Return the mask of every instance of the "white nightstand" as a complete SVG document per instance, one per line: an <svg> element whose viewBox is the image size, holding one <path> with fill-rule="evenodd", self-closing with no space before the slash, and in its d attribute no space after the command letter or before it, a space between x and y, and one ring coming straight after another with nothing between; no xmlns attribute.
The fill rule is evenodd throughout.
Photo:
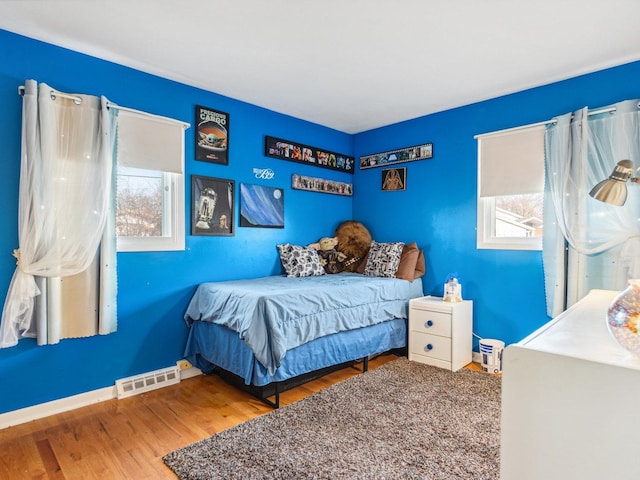
<svg viewBox="0 0 640 480"><path fill-rule="evenodd" d="M409 360L444 368L452 371L456 371L472 362L472 316L473 304L471 300L464 300L460 302L445 302L439 297L427 296L410 300L409 307L409 321L408 356Z"/></svg>

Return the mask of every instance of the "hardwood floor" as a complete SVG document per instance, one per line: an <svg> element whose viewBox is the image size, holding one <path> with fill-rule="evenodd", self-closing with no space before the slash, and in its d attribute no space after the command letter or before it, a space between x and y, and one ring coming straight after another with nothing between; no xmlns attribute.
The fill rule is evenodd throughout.
<svg viewBox="0 0 640 480"><path fill-rule="evenodd" d="M273 410L264 403L224 382L217 375L201 376L185 379L178 384L120 400L114 399L13 427L0 430L0 478L13 480L32 479L175 479L174 474L163 464L162 455ZM303 398L332 384L360 373L357 368L345 368L281 394L280 401L283 406ZM369 368L375 368L398 357L391 355L382 355L369 361Z"/></svg>
<svg viewBox="0 0 640 480"><path fill-rule="evenodd" d="M120 400L114 399L9 428L0 431L0 478L13 480L32 479L102 479L175 479L174 473L163 464L162 455L273 410L257 399L227 384L216 375L202 376L185 379L178 384ZM359 366L352 368L346 368L282 393L280 401L283 406L303 398L332 384L360 373ZM381 355L369 361L369 368L373 369L396 358L394 355Z"/></svg>

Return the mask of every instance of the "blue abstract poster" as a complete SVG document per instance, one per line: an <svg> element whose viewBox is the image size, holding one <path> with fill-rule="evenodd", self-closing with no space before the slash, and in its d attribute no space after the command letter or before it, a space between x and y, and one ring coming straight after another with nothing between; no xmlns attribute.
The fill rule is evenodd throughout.
<svg viewBox="0 0 640 480"><path fill-rule="evenodd" d="M284 190L279 188L240 183L240 201L241 205L240 218L240 226L245 227L284 228Z"/></svg>

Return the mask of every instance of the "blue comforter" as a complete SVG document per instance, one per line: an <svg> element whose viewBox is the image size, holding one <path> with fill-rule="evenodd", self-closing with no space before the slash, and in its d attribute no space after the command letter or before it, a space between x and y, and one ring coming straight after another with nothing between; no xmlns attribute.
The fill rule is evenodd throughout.
<svg viewBox="0 0 640 480"><path fill-rule="evenodd" d="M255 279L205 283L199 285L188 307L185 318L188 324L195 320L207 321L222 325L238 333L270 375L274 374L288 350L320 337L331 334L375 324L396 318L407 318L409 299L423 295L421 281L410 282L402 279L373 277L344 272L339 274L299 278L276 276Z"/></svg>

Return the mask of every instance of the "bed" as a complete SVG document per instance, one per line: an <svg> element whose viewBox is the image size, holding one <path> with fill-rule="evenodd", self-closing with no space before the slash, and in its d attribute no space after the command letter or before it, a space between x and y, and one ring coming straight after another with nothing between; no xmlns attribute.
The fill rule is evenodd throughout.
<svg viewBox="0 0 640 480"><path fill-rule="evenodd" d="M322 374L332 367L361 360L366 371L366 359L373 355L406 347L408 304L409 300L423 295L421 278L410 280L369 276L358 273L343 272L337 274L300 277L274 276L253 279L203 283L198 286L184 316L189 329L185 358L205 373L218 372L227 380L246 389L274 407L279 407L279 393L302 378Z"/></svg>

